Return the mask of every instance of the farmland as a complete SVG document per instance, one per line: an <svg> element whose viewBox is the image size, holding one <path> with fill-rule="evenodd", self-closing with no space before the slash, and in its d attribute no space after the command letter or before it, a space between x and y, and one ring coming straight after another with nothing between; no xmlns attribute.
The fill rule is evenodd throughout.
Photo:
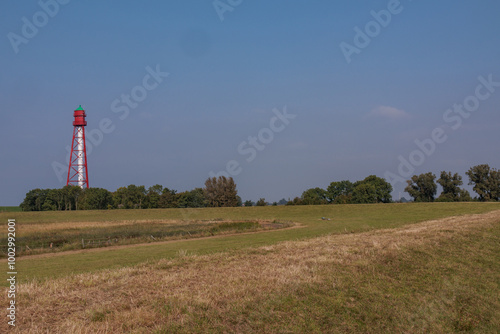
<svg viewBox="0 0 500 334"><path fill-rule="evenodd" d="M20 212L21 210L22 209L18 206L0 206L0 212Z"/></svg>
<svg viewBox="0 0 500 334"><path fill-rule="evenodd" d="M19 285L19 331L24 328L35 332L158 332L329 332L377 332L386 331L423 332L495 331L499 329L500 305L498 294L500 263L500 205L496 203L430 203L424 204L345 205L198 209L126 210L61 212L12 212L0 214L3 227L8 218L16 219L19 237L40 234L49 242L50 233L62 232L78 237L82 231L116 231L136 225L148 230L155 228L237 223L226 233L189 238L91 249L62 251L18 258ZM275 229L260 228L254 222L287 224ZM247 228L237 229L242 222Z"/></svg>

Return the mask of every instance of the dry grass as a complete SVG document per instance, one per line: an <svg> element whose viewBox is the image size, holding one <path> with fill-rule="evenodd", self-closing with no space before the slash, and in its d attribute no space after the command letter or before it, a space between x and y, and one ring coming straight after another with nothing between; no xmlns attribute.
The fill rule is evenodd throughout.
<svg viewBox="0 0 500 334"><path fill-rule="evenodd" d="M24 333L92 333L201 332L298 332L303 331L322 332L321 322L338 320L337 331L361 330L364 324L345 323L354 316L350 312L364 307L358 303L368 297L356 295L365 291L362 284L369 284L374 292L382 279L393 279L386 284L397 286L398 277L380 277L376 270L397 263L397 268L403 268L416 252L431 252L435 248L473 236L481 236L487 230L499 225L500 210L485 214L462 216L424 222L401 228L354 234L333 235L301 241L290 241L271 246L203 256L193 256L180 249L178 258L133 267L80 275L38 283L23 284L19 286L19 305L16 331ZM406 332L446 330L439 316L453 296L436 296L435 302L420 306L408 305L397 310L401 318L394 329ZM310 298L318 288L321 294L337 289L346 313L329 316L316 313L318 305L325 301L319 297L311 302ZM396 301L396 297L383 296L369 307L382 311ZM465 310L458 315L465 318L455 328L460 331L461 324L477 326L475 317L471 315L464 300ZM443 291L459 289L462 285L451 280L440 280L445 286ZM337 302L334 295L325 308L334 308ZM4 293L0 299L1 305L6 305L7 299ZM6 320L0 322L0 330L6 330ZM360 283L359 287L345 286L349 283ZM309 300L310 304L300 303L300 299ZM370 323L370 316L360 317ZM352 288L352 295L346 294Z"/></svg>

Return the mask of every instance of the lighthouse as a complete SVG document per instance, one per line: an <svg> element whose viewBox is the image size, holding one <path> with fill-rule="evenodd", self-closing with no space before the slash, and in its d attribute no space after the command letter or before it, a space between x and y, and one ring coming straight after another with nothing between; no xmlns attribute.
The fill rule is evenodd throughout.
<svg viewBox="0 0 500 334"><path fill-rule="evenodd" d="M87 123L85 119L86 115L85 110L80 106L74 111L73 134L67 180L67 185L79 186L83 189L84 187L89 188L86 150L85 135L85 127Z"/></svg>

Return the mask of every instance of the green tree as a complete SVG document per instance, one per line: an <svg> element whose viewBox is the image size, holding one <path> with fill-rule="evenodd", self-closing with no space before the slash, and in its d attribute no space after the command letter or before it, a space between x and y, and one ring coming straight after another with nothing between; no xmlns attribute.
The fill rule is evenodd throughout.
<svg viewBox="0 0 500 334"><path fill-rule="evenodd" d="M43 206L48 195L51 189L41 189L37 188L32 190L26 193L24 201L19 205L23 211L43 211Z"/></svg>
<svg viewBox="0 0 500 334"><path fill-rule="evenodd" d="M152 186L150 186L147 191L144 204L144 207L149 208L157 208L159 207L160 197L163 191L163 186L158 184Z"/></svg>
<svg viewBox="0 0 500 334"><path fill-rule="evenodd" d="M327 200L331 203L344 204L350 203L353 189L354 189L354 184L348 180L345 180L337 182L331 182L326 191L326 196Z"/></svg>
<svg viewBox="0 0 500 334"><path fill-rule="evenodd" d="M190 208L191 200L191 195L189 191L185 191L185 192L178 193L176 197L177 197L177 207L180 208Z"/></svg>
<svg viewBox="0 0 500 334"><path fill-rule="evenodd" d="M278 205L286 205L288 201L284 198L282 198L279 202L278 200Z"/></svg>
<svg viewBox="0 0 500 334"><path fill-rule="evenodd" d="M377 200L378 197L377 190L373 184L369 183L360 183L353 189L352 194L352 203L356 204L369 203L377 203L378 199Z"/></svg>
<svg viewBox="0 0 500 334"><path fill-rule="evenodd" d="M177 208L178 206L178 200L177 191L172 189L172 190L168 188L164 188L160 197L159 203L158 204L160 208Z"/></svg>
<svg viewBox="0 0 500 334"><path fill-rule="evenodd" d="M192 190L191 191L191 207L197 208L206 207L206 199L202 188L196 188Z"/></svg>
<svg viewBox="0 0 500 334"><path fill-rule="evenodd" d="M473 200L470 195L470 194L467 190L463 189L459 189L459 193L457 197L456 198L454 197L450 194L440 194L440 195L436 200L436 202L454 202L458 201L459 202L469 202Z"/></svg>
<svg viewBox="0 0 500 334"><path fill-rule="evenodd" d="M250 200L246 200L244 203L245 208L246 207L249 207L254 206L254 202Z"/></svg>
<svg viewBox="0 0 500 334"><path fill-rule="evenodd" d="M412 176L411 180L407 181L408 185L404 190L413 197L415 202L433 202L437 191L437 186L434 180L435 180L436 176L431 172L423 174L417 175Z"/></svg>
<svg viewBox="0 0 500 334"><path fill-rule="evenodd" d="M144 185L138 186L133 185L129 185L127 188L131 195L130 195L132 203L133 203L133 207L136 208L142 209L143 207L142 205L145 199L146 195L146 190Z"/></svg>
<svg viewBox="0 0 500 334"><path fill-rule="evenodd" d="M82 188L78 186L66 185L61 189L64 197L64 209L67 210L77 210L78 208L78 199L82 192Z"/></svg>
<svg viewBox="0 0 500 334"><path fill-rule="evenodd" d="M470 194L467 190L464 189L460 189L459 200L459 201L464 202L469 202L473 200Z"/></svg>
<svg viewBox="0 0 500 334"><path fill-rule="evenodd" d="M128 199L127 201L128 195L127 188L125 187L120 187L115 191L114 191L112 195L113 201L113 206L114 208L123 209L128 209Z"/></svg>
<svg viewBox="0 0 500 334"><path fill-rule="evenodd" d="M442 202L449 202L464 201L469 200L470 196L466 190L463 190L459 187L463 184L462 177L457 173L453 174L450 172L441 171L440 177L437 181L438 185L439 183L443 189L442 193L440 195L436 200Z"/></svg>
<svg viewBox="0 0 500 334"><path fill-rule="evenodd" d="M490 188L491 198L496 201L500 201L500 171L498 170L492 169L490 172Z"/></svg>
<svg viewBox="0 0 500 334"><path fill-rule="evenodd" d="M492 201L490 200L498 201L500 197L500 172L486 164L482 164L470 168L466 173L469 177L469 185L474 185L473 189L479 196L479 201Z"/></svg>
<svg viewBox="0 0 500 334"><path fill-rule="evenodd" d="M391 193L393 189L391 184L389 183L383 178L378 177L374 175L370 175L361 181L357 181L354 185L355 188L361 184L368 184L372 185L375 189L376 193L376 203L388 203L392 202L392 197ZM367 189L365 186L364 190L366 191ZM352 202L356 203L355 201ZM354 194L354 189L353 192Z"/></svg>
<svg viewBox="0 0 500 334"><path fill-rule="evenodd" d="M71 198L71 194L75 193L71 190L73 186L67 185L61 188L61 189L63 196L64 206L64 210L69 211L67 210L72 210L73 204Z"/></svg>
<svg viewBox="0 0 500 334"><path fill-rule="evenodd" d="M42 210L45 211L53 210L54 211L58 210L62 210L62 206L64 203L64 196L62 190L63 189L50 189L47 194L46 198L42 207Z"/></svg>
<svg viewBox="0 0 500 334"><path fill-rule="evenodd" d="M127 209L138 208L142 208L142 205L146 197L146 191L144 186L137 186L132 184L126 187L121 187L116 190L113 194L113 204L115 208L122 208Z"/></svg>
<svg viewBox="0 0 500 334"><path fill-rule="evenodd" d="M208 206L213 207L236 207L242 199L238 199L236 185L232 177L227 178L224 176L219 176L219 178L208 178L205 183L204 194L207 201Z"/></svg>
<svg viewBox="0 0 500 334"><path fill-rule="evenodd" d="M79 204L80 202L79 208L85 210L102 210L107 209L109 205L112 205L113 201L113 197L111 193L107 190L102 188L88 188L84 189L79 199Z"/></svg>
<svg viewBox="0 0 500 334"><path fill-rule="evenodd" d="M286 205L288 206L295 205L302 205L303 203L302 204L302 199L298 197L295 197L293 200L289 200Z"/></svg>
<svg viewBox="0 0 500 334"><path fill-rule="evenodd" d="M61 189L39 189L39 188L31 190L27 193L23 202L19 205L23 211L30 211L63 210L61 209L69 210L78 209L78 199L82 191L81 187L75 186L66 186Z"/></svg>
<svg viewBox="0 0 500 334"><path fill-rule="evenodd" d="M265 198L261 198L256 202L256 206L267 206L267 202L266 202Z"/></svg>
<svg viewBox="0 0 500 334"><path fill-rule="evenodd" d="M303 193L301 197L302 199L302 203L305 205L317 205L326 204L328 203L327 198L327 192L323 189L318 187L316 188L312 188L305 191Z"/></svg>
<svg viewBox="0 0 500 334"><path fill-rule="evenodd" d="M195 188L195 189L178 194L177 193L178 197L177 203L179 208L199 208L204 207L206 202L202 188Z"/></svg>

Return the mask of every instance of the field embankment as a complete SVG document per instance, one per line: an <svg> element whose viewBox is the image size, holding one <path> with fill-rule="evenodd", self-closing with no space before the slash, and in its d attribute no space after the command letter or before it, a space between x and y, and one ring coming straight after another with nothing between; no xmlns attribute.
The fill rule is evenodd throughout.
<svg viewBox="0 0 500 334"><path fill-rule="evenodd" d="M464 215L427 221L390 229L379 229L356 233L335 234L256 247L202 255L179 249L174 258L160 260L125 268L117 268L21 285L18 331L36 333L146 333L239 332L243 333L314 332L460 332L464 331L493 332L500 330L499 274L500 270L500 210L480 215Z"/></svg>
<svg viewBox="0 0 500 334"><path fill-rule="evenodd" d="M500 203L414 203L410 204L301 206L185 209L119 210L56 212L20 212L0 213L0 227L6 230L7 219L16 218L16 237L23 238L36 231L56 235L60 229L50 230L56 226L72 229L75 236L81 237L81 231L96 227L95 231L102 231L135 221L144 222L167 221L189 223L195 221L264 221L295 222L304 228L296 229L284 229L266 232L232 234L219 238L201 238L169 243L149 243L120 248L106 247L100 252L81 252L74 254L59 253L53 257L48 256L41 258L21 257L17 259L18 278L22 283L34 279L41 280L110 268L117 268L136 265L148 261L152 262L162 259L175 258L180 251L201 255L269 245L284 241L306 239L331 234L353 233L385 228L394 228L431 219L468 214L486 212L500 208ZM7 260L0 260L0 265Z"/></svg>

